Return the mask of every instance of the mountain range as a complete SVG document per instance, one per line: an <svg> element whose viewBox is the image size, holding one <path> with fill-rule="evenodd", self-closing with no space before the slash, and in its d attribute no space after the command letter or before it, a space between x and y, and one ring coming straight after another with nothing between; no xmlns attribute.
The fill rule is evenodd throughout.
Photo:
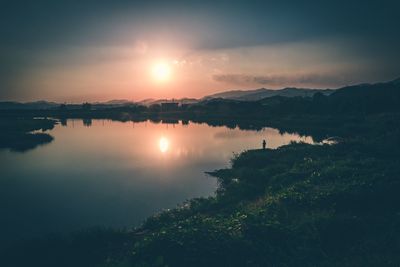
<svg viewBox="0 0 400 267"><path fill-rule="evenodd" d="M215 99L221 99L241 101L257 101L270 98L279 97L288 97L286 98L301 97L305 98L312 97L318 93L326 96L330 95L335 96L341 95L343 92L356 91L367 94L369 90L379 87L395 86L396 87L400 86L400 78L387 82L371 84L361 84L334 89L320 89L294 88L290 87L276 90L263 88L251 90L233 90L221 92L209 95L199 99L189 98L173 99L173 101L182 104L192 104ZM53 109L59 107L60 103L44 101L26 102L25 103L10 101L0 102L0 110L23 109L27 110L30 109L34 110L45 109ZM136 102L123 99L117 99L104 102L93 102L92 106L99 109L118 107L133 105L142 105L149 106L153 104L158 104L172 100L165 99L146 99ZM68 104L68 106L79 108L80 104Z"/></svg>
<svg viewBox="0 0 400 267"><path fill-rule="evenodd" d="M325 95L329 95L336 90L330 89L317 89L295 88L287 88L276 90L262 88L259 89L251 90L237 90L227 91L210 95L203 98L204 100L216 98L221 98L226 99L246 101L256 101L261 99L275 96L290 97L311 97L317 93L321 93Z"/></svg>

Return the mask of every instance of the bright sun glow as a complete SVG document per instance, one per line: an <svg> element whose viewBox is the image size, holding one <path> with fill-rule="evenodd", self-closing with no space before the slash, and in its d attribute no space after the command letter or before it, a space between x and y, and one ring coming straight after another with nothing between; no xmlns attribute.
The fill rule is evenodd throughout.
<svg viewBox="0 0 400 267"><path fill-rule="evenodd" d="M152 73L155 80L160 81L165 81L169 79L170 78L171 70L170 66L168 64L164 63L158 63L154 65L152 69Z"/></svg>
<svg viewBox="0 0 400 267"><path fill-rule="evenodd" d="M169 140L167 138L163 137L162 136L159 140L159 148L162 153L164 153L168 151L169 147Z"/></svg>

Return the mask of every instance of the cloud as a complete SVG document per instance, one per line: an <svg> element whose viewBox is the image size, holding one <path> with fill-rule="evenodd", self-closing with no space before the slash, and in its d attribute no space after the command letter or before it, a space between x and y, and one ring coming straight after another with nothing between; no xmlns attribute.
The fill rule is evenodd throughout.
<svg viewBox="0 0 400 267"><path fill-rule="evenodd" d="M82 68L97 65L105 67L109 64L125 64L127 70L147 57L176 59L185 79L189 81L190 73L197 71L197 76L191 80L196 84L205 77L204 84L210 82L210 70L228 74L215 76L213 80L231 84L273 86L338 86L344 83L371 82L397 77L400 66L400 37L398 33L400 2L393 0L367 1L361 5L358 0L319 1L313 0L253 1L204 0L170 1L155 0L151 1L116 1L96 0L66 1L39 0L41 1L26 1L23 6L17 1L3 1L0 11L0 100L50 97L40 86L36 86L29 81L35 73L49 69L58 71ZM72 76L68 81L70 88L64 91L52 89L51 94L67 97L79 81L79 76ZM181 54L192 53L212 53L210 57L203 56L187 58ZM288 73L318 73L319 75L289 75ZM318 40L330 40L319 47ZM271 74L275 75L252 75L231 73ZM264 50L256 47L271 47ZM111 71L105 77L114 75ZM52 77L48 73L46 81ZM320 75L325 72L331 75Z"/></svg>
<svg viewBox="0 0 400 267"><path fill-rule="evenodd" d="M273 87L282 86L289 86L310 85L329 86L333 84L341 83L345 83L350 80L346 77L338 75L303 74L272 75L259 75L237 74L218 74L213 76L213 80L230 84L246 86L253 85L269 86Z"/></svg>

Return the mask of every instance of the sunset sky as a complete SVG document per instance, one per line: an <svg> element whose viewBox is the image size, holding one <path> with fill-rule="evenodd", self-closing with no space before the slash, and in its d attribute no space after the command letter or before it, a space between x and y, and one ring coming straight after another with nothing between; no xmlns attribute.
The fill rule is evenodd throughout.
<svg viewBox="0 0 400 267"><path fill-rule="evenodd" d="M356 83L383 81L397 78L400 74L400 1L239 1L145 1L7 1L0 3L0 100L16 100L21 101L44 100L69 102L100 101L115 99L141 100L147 98L167 98L198 97L229 89L280 88L289 86L319 88L333 88Z"/></svg>

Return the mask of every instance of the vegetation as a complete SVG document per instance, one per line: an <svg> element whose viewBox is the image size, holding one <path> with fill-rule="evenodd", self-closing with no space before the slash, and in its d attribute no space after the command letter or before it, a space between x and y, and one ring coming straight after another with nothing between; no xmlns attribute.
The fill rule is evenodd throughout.
<svg viewBox="0 0 400 267"><path fill-rule="evenodd" d="M52 136L44 132L53 128L56 123L56 120L43 119L21 118L0 118L0 149L10 149L10 150L23 152L34 148L39 145L47 144L53 140ZM36 132L41 131L43 132Z"/></svg>

